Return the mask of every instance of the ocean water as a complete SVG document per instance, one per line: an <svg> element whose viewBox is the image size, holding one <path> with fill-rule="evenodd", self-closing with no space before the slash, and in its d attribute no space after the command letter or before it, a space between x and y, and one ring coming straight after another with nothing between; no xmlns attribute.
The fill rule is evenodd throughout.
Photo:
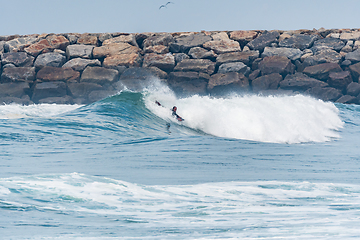
<svg viewBox="0 0 360 240"><path fill-rule="evenodd" d="M178 99L173 92L160 84L156 84L137 92L125 91L89 105L33 105L29 106L11 105L0 106L0 239L358 239L360 235L360 106L335 104L300 95L285 96L230 95L219 98L195 95ZM178 108L178 114L186 120L179 123L172 117L170 110L175 104ZM157 99L163 106L155 105Z"/></svg>

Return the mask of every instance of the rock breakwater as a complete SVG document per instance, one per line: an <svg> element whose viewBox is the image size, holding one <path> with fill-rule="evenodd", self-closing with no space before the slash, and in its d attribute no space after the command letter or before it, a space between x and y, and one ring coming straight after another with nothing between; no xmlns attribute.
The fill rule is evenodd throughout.
<svg viewBox="0 0 360 240"><path fill-rule="evenodd" d="M136 89L145 85L153 75L166 83L179 95L195 94L206 95L219 95L231 92L265 94L288 94L299 93L308 94L326 101L354 104L360 104L360 29L320 29L318 30L272 31L211 31L175 33L139 33L135 34L121 33L81 34L74 33L60 34L38 34L22 36L0 36L0 52L1 56L0 67L0 103L9 103L13 102L22 104L43 103L87 104L116 93L124 88Z"/></svg>

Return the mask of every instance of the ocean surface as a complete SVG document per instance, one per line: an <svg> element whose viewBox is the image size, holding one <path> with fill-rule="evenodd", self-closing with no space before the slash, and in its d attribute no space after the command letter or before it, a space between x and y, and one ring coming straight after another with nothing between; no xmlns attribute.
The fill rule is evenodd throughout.
<svg viewBox="0 0 360 240"><path fill-rule="evenodd" d="M285 96L230 95L219 98L196 96L177 98L173 92L159 83L137 92L125 91L89 105L52 105L46 104L26 106L14 105L0 106L0 239L231 239L360 239L360 106L335 104L300 95ZM172 117L170 110L175 104L178 108L178 114L186 120L180 123ZM155 104L156 99L162 106Z"/></svg>

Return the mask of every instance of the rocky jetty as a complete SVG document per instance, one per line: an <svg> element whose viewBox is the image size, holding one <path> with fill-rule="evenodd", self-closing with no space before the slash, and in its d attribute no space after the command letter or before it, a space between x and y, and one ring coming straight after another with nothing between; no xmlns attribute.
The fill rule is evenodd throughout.
<svg viewBox="0 0 360 240"><path fill-rule="evenodd" d="M315 29L313 30L279 31L212 31L173 33L139 33L135 34L121 33L81 34L75 33L55 34L0 36L0 103L6 104L13 102L23 104L42 103L87 104L116 93L125 87L136 90L142 88L154 77L158 78L180 95L196 94L217 96L231 92L263 94L308 94L323 100L351 104L360 104L360 29Z"/></svg>

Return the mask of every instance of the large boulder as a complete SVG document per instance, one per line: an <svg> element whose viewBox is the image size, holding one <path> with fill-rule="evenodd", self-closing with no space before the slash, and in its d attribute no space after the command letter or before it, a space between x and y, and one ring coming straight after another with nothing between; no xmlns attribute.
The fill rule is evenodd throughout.
<svg viewBox="0 0 360 240"><path fill-rule="evenodd" d="M261 76L257 78L252 81L252 90L255 92L259 92L265 90L269 90L269 89L273 90L278 89L279 83L283 80L282 76L278 73L272 73L272 74Z"/></svg>
<svg viewBox="0 0 360 240"><path fill-rule="evenodd" d="M215 63L207 59L185 59L183 60L175 66L174 71L180 71L184 72L188 71L201 72L209 74L211 74L214 72L215 68Z"/></svg>
<svg viewBox="0 0 360 240"><path fill-rule="evenodd" d="M63 82L72 81L78 81L80 77L80 73L78 71L74 71L72 68L67 68L61 67L63 68L56 67L46 66L39 70L36 77L38 82L57 81L65 81Z"/></svg>
<svg viewBox="0 0 360 240"><path fill-rule="evenodd" d="M46 53L39 55L36 59L34 63L34 65L36 69L40 69L46 66L59 67L61 67L66 61L66 57L62 55L59 53L52 52L50 53Z"/></svg>
<svg viewBox="0 0 360 240"><path fill-rule="evenodd" d="M66 96L60 97L49 97L41 99L37 102L40 104L72 104L74 103L73 98L67 95Z"/></svg>
<svg viewBox="0 0 360 240"><path fill-rule="evenodd" d="M250 71L250 69L247 65L242 62L232 62L230 63L225 63L219 66L218 73L222 73L235 72L241 73L245 75L248 75Z"/></svg>
<svg viewBox="0 0 360 240"><path fill-rule="evenodd" d="M230 39L237 41L243 46L254 39L258 36L258 32L254 31L234 31L230 33Z"/></svg>
<svg viewBox="0 0 360 240"><path fill-rule="evenodd" d="M354 64L350 66L349 65L349 69L352 75L353 79L355 82L359 81L360 71L360 62L355 64Z"/></svg>
<svg viewBox="0 0 360 240"><path fill-rule="evenodd" d="M1 82L33 82L35 79L35 68L33 67L17 67L13 68L4 68L1 76Z"/></svg>
<svg viewBox="0 0 360 240"><path fill-rule="evenodd" d="M317 35L308 35L300 34L296 34L279 42L279 47L296 48L302 50L306 49L311 47L315 41L319 38Z"/></svg>
<svg viewBox="0 0 360 240"><path fill-rule="evenodd" d="M50 52L54 49L52 45L47 41L49 40L44 39L40 41L35 43L24 49L26 53L27 53L35 57L42 53Z"/></svg>
<svg viewBox="0 0 360 240"><path fill-rule="evenodd" d="M166 46L170 46L171 43L175 42L175 40L173 36L171 34L167 33L162 33L164 34L158 34L149 37L144 40L143 45L144 49L147 48L151 46L161 45Z"/></svg>
<svg viewBox="0 0 360 240"><path fill-rule="evenodd" d="M66 47L66 55L68 59L76 58L80 57L81 58L85 58L89 59L92 58L92 52L95 46L91 45L76 44L74 45L70 45Z"/></svg>
<svg viewBox="0 0 360 240"><path fill-rule="evenodd" d="M269 56L271 57L266 57L260 62L258 66L260 70L262 75L267 75L273 73L278 73L284 76L288 74L290 74L294 73L295 67L287 57L283 56Z"/></svg>
<svg viewBox="0 0 360 240"><path fill-rule="evenodd" d="M328 84L324 82L310 77L302 73L294 73L296 74L287 75L283 81L281 81L279 85L281 89L297 91L305 91L310 88L317 87L324 87L328 86Z"/></svg>
<svg viewBox="0 0 360 240"><path fill-rule="evenodd" d="M323 38L325 39L321 39L314 42L313 47L313 48L322 47L324 46L336 51L340 51L345 45L345 44L342 40L335 38Z"/></svg>
<svg viewBox="0 0 360 240"><path fill-rule="evenodd" d="M33 100L36 104L40 99L51 97L61 97L65 96L67 92L66 83L61 81L55 81L53 82L46 82L36 83L33 89L32 102Z"/></svg>
<svg viewBox="0 0 360 240"><path fill-rule="evenodd" d="M352 52L350 52L345 55L345 59L348 60L349 60L353 63L355 63L360 62L360 49L358 49Z"/></svg>
<svg viewBox="0 0 360 240"><path fill-rule="evenodd" d="M342 95L340 91L340 90L334 88L328 87L315 87L307 90L305 93L317 98L318 98L324 101L333 101L333 102L339 99Z"/></svg>
<svg viewBox="0 0 360 240"><path fill-rule="evenodd" d="M219 66L220 65L224 63L235 62L242 62L248 65L254 60L259 57L259 51L248 51L244 52L236 52L221 54L216 58L216 62Z"/></svg>
<svg viewBox="0 0 360 240"><path fill-rule="evenodd" d="M157 45L153 46L150 46L144 49L144 52L147 53L151 53L164 54L169 53L169 47L162 45Z"/></svg>
<svg viewBox="0 0 360 240"><path fill-rule="evenodd" d="M360 93L360 84L356 82L352 82L347 86L346 93L348 95L355 96L355 97L359 95Z"/></svg>
<svg viewBox="0 0 360 240"><path fill-rule="evenodd" d="M110 84L116 81L118 81L119 74L117 70L113 69L109 69L101 67L87 67L83 72L81 76L80 82L88 82L95 83L101 85Z"/></svg>
<svg viewBox="0 0 360 240"><path fill-rule="evenodd" d="M5 41L0 41L0 54L4 53L4 49Z"/></svg>
<svg viewBox="0 0 360 240"><path fill-rule="evenodd" d="M270 32L264 33L248 43L247 45L250 49L255 50L263 51L265 47L267 47L271 46L272 43L276 43L277 42L280 35L278 32L274 31L275 32Z"/></svg>
<svg viewBox="0 0 360 240"><path fill-rule="evenodd" d="M222 94L235 91L235 92L242 91L248 91L249 89L249 82L248 80L243 74L235 72L224 73L226 74L219 73L215 74L210 77L207 88L210 93Z"/></svg>
<svg viewBox="0 0 360 240"><path fill-rule="evenodd" d="M171 72L169 75L168 83L171 88L178 94L186 95L191 94L206 94L207 92L207 87L210 76L208 74L196 72Z"/></svg>
<svg viewBox="0 0 360 240"><path fill-rule="evenodd" d="M329 48L324 47L326 48L321 49L315 53L315 54L304 59L304 64L308 66L310 66L319 64L324 63L337 63L339 64L342 59L342 58L341 54Z"/></svg>
<svg viewBox="0 0 360 240"><path fill-rule="evenodd" d="M0 97L13 97L20 98L26 95L30 92L30 87L28 82L7 82L9 83L4 83L0 84Z"/></svg>
<svg viewBox="0 0 360 240"><path fill-rule="evenodd" d="M324 64L320 64L312 66L306 67L303 71L306 75L310 76L310 77L318 79L318 80L327 81L328 78L330 73L333 72L341 72L342 70L342 68L336 63L322 63Z"/></svg>
<svg viewBox="0 0 360 240"><path fill-rule="evenodd" d="M119 67L117 66L136 67L141 66L142 62L142 60L141 56L137 53L132 53L128 54L119 54L106 57L103 62L103 67L116 69Z"/></svg>
<svg viewBox="0 0 360 240"><path fill-rule="evenodd" d="M168 72L172 71L175 65L175 60L173 55L169 53L165 54L147 53L149 54L145 54L143 61L143 67L153 67L151 66L157 67L162 70Z"/></svg>
<svg viewBox="0 0 360 240"><path fill-rule="evenodd" d="M134 91L140 91L145 87L155 78L156 74L150 69L152 68L134 67L130 67L132 68L128 68L121 74L119 82L120 83L127 88Z"/></svg>
<svg viewBox="0 0 360 240"><path fill-rule="evenodd" d="M127 43L121 42L117 43L115 43L104 45L100 47L96 47L93 49L93 53L92 53L94 58L102 58L110 56L112 56L120 54L129 54L136 53L136 54L140 52L140 49Z"/></svg>
<svg viewBox="0 0 360 240"><path fill-rule="evenodd" d="M353 82L352 79L351 75L349 71L342 71L338 72L331 72L327 81L330 87L336 88L340 90L345 92L346 89L348 85L352 82Z"/></svg>
<svg viewBox="0 0 360 240"><path fill-rule="evenodd" d="M87 66L101 66L101 62L97 59L87 59L77 58L73 58L65 63L62 67L65 68L71 68L76 71L80 71L80 72L84 70Z"/></svg>
<svg viewBox="0 0 360 240"><path fill-rule="evenodd" d="M282 47L282 48L269 47L265 47L264 52L261 54L262 58L270 56L284 56L288 58L293 61L300 59L303 53L301 50L294 48L286 48Z"/></svg>
<svg viewBox="0 0 360 240"><path fill-rule="evenodd" d="M231 52L234 52L241 51L240 45L237 41L229 40L219 40L215 41L210 41L203 44L203 47L209 50L213 50L215 53L220 54Z"/></svg>
<svg viewBox="0 0 360 240"><path fill-rule="evenodd" d="M1 55L1 61L3 65L9 64L13 64L18 67L30 67L33 65L34 57L31 56L24 52L12 52L10 53L5 53Z"/></svg>
<svg viewBox="0 0 360 240"><path fill-rule="evenodd" d="M197 34L183 35L176 38L175 37L175 42L171 43L170 46L170 51L175 53L180 52L186 53L188 52L190 48L203 46L202 45L205 43L212 40L213 39L209 36L202 33Z"/></svg>
<svg viewBox="0 0 360 240"><path fill-rule="evenodd" d="M8 41L4 43L4 48L6 52L18 52L23 51L23 49L29 46L34 43L38 40L36 37L22 37L20 38L16 38Z"/></svg>
<svg viewBox="0 0 360 240"><path fill-rule="evenodd" d="M122 34L122 35L115 37L104 40L102 43L103 46L106 45L117 43L127 43L132 45L136 47L138 47L136 40L136 38L134 34Z"/></svg>
<svg viewBox="0 0 360 240"><path fill-rule="evenodd" d="M65 51L67 46L70 45L70 41L68 39L61 35L50 35L46 37L46 39L53 48L58 49Z"/></svg>
<svg viewBox="0 0 360 240"><path fill-rule="evenodd" d="M345 32L341 33L340 38L342 40L347 40L345 41L354 40L359 40L360 38L360 31L354 31L352 32Z"/></svg>
<svg viewBox="0 0 360 240"><path fill-rule="evenodd" d="M102 90L103 90L103 87L100 85L95 83L85 82L78 83L74 82L68 84L68 88L71 95L74 98L88 99L89 94L93 91Z"/></svg>
<svg viewBox="0 0 360 240"><path fill-rule="evenodd" d="M188 55L195 59L215 59L217 55L215 54L213 50L207 50L201 47L194 47L189 50Z"/></svg>
<svg viewBox="0 0 360 240"><path fill-rule="evenodd" d="M345 95L341 96L337 101L336 99L336 103L349 104L358 104L359 102L357 98L353 96L348 95Z"/></svg>
<svg viewBox="0 0 360 240"><path fill-rule="evenodd" d="M79 44L89 45L96 46L98 45L98 40L97 36L92 34L86 33L82 34L81 34L78 39L77 42Z"/></svg>

